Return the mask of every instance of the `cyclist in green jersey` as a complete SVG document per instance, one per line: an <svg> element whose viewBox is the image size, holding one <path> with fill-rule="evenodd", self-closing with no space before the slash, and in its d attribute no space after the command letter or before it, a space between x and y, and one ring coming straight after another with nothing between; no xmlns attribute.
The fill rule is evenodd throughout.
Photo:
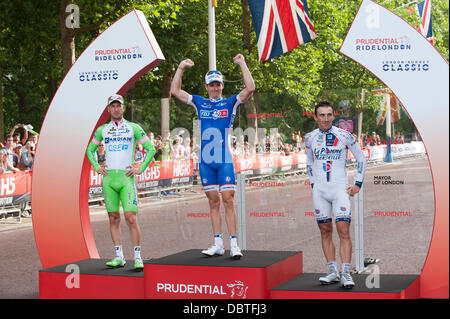
<svg viewBox="0 0 450 319"><path fill-rule="evenodd" d="M134 246L135 264L135 270L139 271L143 270L143 264L141 256L140 237L140 229L137 221L138 201L134 176L139 175L147 168L156 152L153 144L139 125L128 121L123 118L125 109L123 97L119 95L114 95L108 98L108 111L111 116L111 121L99 127L87 149L87 156L96 172L102 175L102 183L104 199L110 222L110 231L116 254L115 258L105 264L113 268L125 266L126 262L123 253L120 226L120 203L122 203L125 219L130 231L131 242ZM134 167L134 161L136 142L141 143L147 153L140 167ZM97 148L102 140L105 146L105 166L100 166L96 160L95 153Z"/></svg>

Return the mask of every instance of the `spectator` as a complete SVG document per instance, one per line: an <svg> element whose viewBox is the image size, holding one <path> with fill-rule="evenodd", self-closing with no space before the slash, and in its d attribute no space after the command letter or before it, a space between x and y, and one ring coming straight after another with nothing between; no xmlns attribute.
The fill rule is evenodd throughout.
<svg viewBox="0 0 450 319"><path fill-rule="evenodd" d="M377 145L377 136L376 132L372 132L372 134L367 140L368 145L373 146Z"/></svg>
<svg viewBox="0 0 450 319"><path fill-rule="evenodd" d="M175 136L175 137L172 144L172 148L171 150L173 155L171 159L178 160L182 159L184 150L182 145L181 144L181 139L179 136Z"/></svg>
<svg viewBox="0 0 450 319"><path fill-rule="evenodd" d="M28 138L28 132L26 128L25 130L25 125L23 124L16 124L12 129L9 134L9 135L13 136L14 143L17 144L25 145L26 142ZM24 135L22 139L20 139L20 133L18 133L14 134L17 128L23 128L24 132Z"/></svg>
<svg viewBox="0 0 450 319"><path fill-rule="evenodd" d="M31 170L33 166L34 158L34 146L33 142L29 141L25 144L25 148L22 152L22 155L21 162L26 168L27 169Z"/></svg>
<svg viewBox="0 0 450 319"><path fill-rule="evenodd" d="M282 150L282 154L286 155L290 155L290 154L292 150L292 144L287 144L287 143L283 145Z"/></svg>
<svg viewBox="0 0 450 319"><path fill-rule="evenodd" d="M104 167L105 165L106 160L105 145L103 141L99 143L98 148L96 151L97 159L98 162L101 167Z"/></svg>
<svg viewBox="0 0 450 319"><path fill-rule="evenodd" d="M159 134L155 139L155 144L156 152L155 157L157 161L169 160L171 156L171 151L170 153L171 148L169 144L169 140L167 138L163 139Z"/></svg>
<svg viewBox="0 0 450 319"><path fill-rule="evenodd" d="M161 160L170 160L172 156L172 148L171 141L169 137L170 135L170 131L166 136L166 137L162 139L161 150L162 151L161 156Z"/></svg>
<svg viewBox="0 0 450 319"><path fill-rule="evenodd" d="M19 169L14 167L14 156L13 147L14 143L13 138L12 136L8 134L5 141L5 146L1 151L3 155L6 155L6 172L16 172L20 171Z"/></svg>
<svg viewBox="0 0 450 319"><path fill-rule="evenodd" d="M21 163L22 154L22 150L23 148L21 144L20 143L15 145L13 156L13 161L14 167L19 169L20 170L24 170L24 165L20 165Z"/></svg>
<svg viewBox="0 0 450 319"><path fill-rule="evenodd" d="M244 143L243 150L243 154L244 156L248 156L252 155L250 151L249 143L246 140Z"/></svg>
<svg viewBox="0 0 450 319"><path fill-rule="evenodd" d="M394 140L394 144L403 144L404 142L404 138L401 134L399 131L398 134L397 132Z"/></svg>
<svg viewBox="0 0 450 319"><path fill-rule="evenodd" d="M147 133L147 135L150 140L154 145L155 143L154 133L150 131L150 132Z"/></svg>
<svg viewBox="0 0 450 319"><path fill-rule="evenodd" d="M382 144L381 139L379 135L376 135L376 145L381 145Z"/></svg>
<svg viewBox="0 0 450 319"><path fill-rule="evenodd" d="M2 174L6 172L7 171L6 160L6 154L4 155L1 151L0 154L0 174Z"/></svg>
<svg viewBox="0 0 450 319"><path fill-rule="evenodd" d="M236 138L237 137L233 136L232 143L232 155L235 156L239 156L239 149L237 143Z"/></svg>
<svg viewBox="0 0 450 319"><path fill-rule="evenodd" d="M183 146L183 149L182 158L187 160L191 159L191 154L190 139L188 138L184 138L182 148Z"/></svg>
<svg viewBox="0 0 450 319"><path fill-rule="evenodd" d="M200 153L200 146L197 144L194 136L192 136L191 139L190 143L191 151L191 156L198 159L198 157ZM234 137L233 137L234 139L236 138Z"/></svg>
<svg viewBox="0 0 450 319"><path fill-rule="evenodd" d="M33 145L34 150L37 146L38 140L38 136L35 134L31 133L28 138L28 140L33 142L34 146Z"/></svg>
<svg viewBox="0 0 450 319"><path fill-rule="evenodd" d="M135 158L134 162L135 164L140 163L142 163L144 159L143 150L143 146L138 142L136 142L135 154Z"/></svg>
<svg viewBox="0 0 450 319"><path fill-rule="evenodd" d="M162 143L162 137L160 135L156 136L156 137L154 141L154 145L156 152L154 158L153 157L152 162L159 161L161 157L162 153L161 149Z"/></svg>

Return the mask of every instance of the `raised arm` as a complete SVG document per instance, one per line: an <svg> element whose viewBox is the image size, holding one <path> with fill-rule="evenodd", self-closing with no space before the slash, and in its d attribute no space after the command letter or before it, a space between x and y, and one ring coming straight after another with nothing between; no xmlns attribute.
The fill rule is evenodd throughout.
<svg viewBox="0 0 450 319"><path fill-rule="evenodd" d="M243 55L239 53L233 59L234 63L239 65L241 69L244 83L245 87L239 94L239 98L243 103L247 101L255 90L255 85L254 81L245 61L245 59Z"/></svg>
<svg viewBox="0 0 450 319"><path fill-rule="evenodd" d="M194 66L195 65L193 61L189 59L188 59L181 61L179 65L172 81L170 91L172 96L173 95L174 96L179 100L184 103L188 103L188 99L190 95L190 94L185 91L181 89L182 83L182 76L185 68L190 68Z"/></svg>

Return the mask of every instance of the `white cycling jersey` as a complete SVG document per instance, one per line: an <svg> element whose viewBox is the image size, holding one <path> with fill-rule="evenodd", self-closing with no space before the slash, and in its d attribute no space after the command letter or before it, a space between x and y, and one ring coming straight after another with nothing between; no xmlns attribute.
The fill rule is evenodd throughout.
<svg viewBox="0 0 450 319"><path fill-rule="evenodd" d="M305 136L305 145L307 157L307 170L311 184L317 183L348 184L348 179L346 169L348 150L351 151L357 162L357 172L355 176L355 185L361 187L363 181L366 165L366 160L358 144L351 133L342 129L332 126L328 131L324 132L319 129L314 130Z"/></svg>
<svg viewBox="0 0 450 319"><path fill-rule="evenodd" d="M142 144L147 153L143 162L139 168L140 168L143 172L150 162L155 152L153 144L151 143L143 129L137 124L122 119L119 123L115 123L112 121L99 127L96 131L91 143L88 148L87 153L88 158L96 171L101 167L95 160L95 152L99 143L103 140L105 145L106 165L106 169L111 170L127 170L134 165L136 142L138 142Z"/></svg>

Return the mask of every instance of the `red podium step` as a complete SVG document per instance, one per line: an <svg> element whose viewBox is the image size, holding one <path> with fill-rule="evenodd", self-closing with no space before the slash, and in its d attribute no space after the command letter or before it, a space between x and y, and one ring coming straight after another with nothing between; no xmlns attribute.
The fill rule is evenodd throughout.
<svg viewBox="0 0 450 319"><path fill-rule="evenodd" d="M374 284L373 277L369 278L367 274L356 274L352 275L355 285L353 289L346 289L341 287L339 283L328 285L321 285L318 278L324 274L307 273L303 273L277 286L272 289L270 295L272 299L415 299L420 298L420 288L419 275L404 275L380 274L379 281L375 287L371 288Z"/></svg>
<svg viewBox="0 0 450 319"><path fill-rule="evenodd" d="M39 271L39 294L41 299L140 299L144 298L144 273L134 271L134 261L127 261L125 267L116 269L111 269L106 266L107 259L87 259L72 263L58 266Z"/></svg>
<svg viewBox="0 0 450 319"><path fill-rule="evenodd" d="M257 299L270 297L270 289L302 273L302 252L282 251L244 251L244 257L239 260L231 259L227 250L223 256L208 257L202 255L199 249L182 252L158 259L144 262L145 298L156 299L203 299L207 298L216 299L238 299L242 298Z"/></svg>

